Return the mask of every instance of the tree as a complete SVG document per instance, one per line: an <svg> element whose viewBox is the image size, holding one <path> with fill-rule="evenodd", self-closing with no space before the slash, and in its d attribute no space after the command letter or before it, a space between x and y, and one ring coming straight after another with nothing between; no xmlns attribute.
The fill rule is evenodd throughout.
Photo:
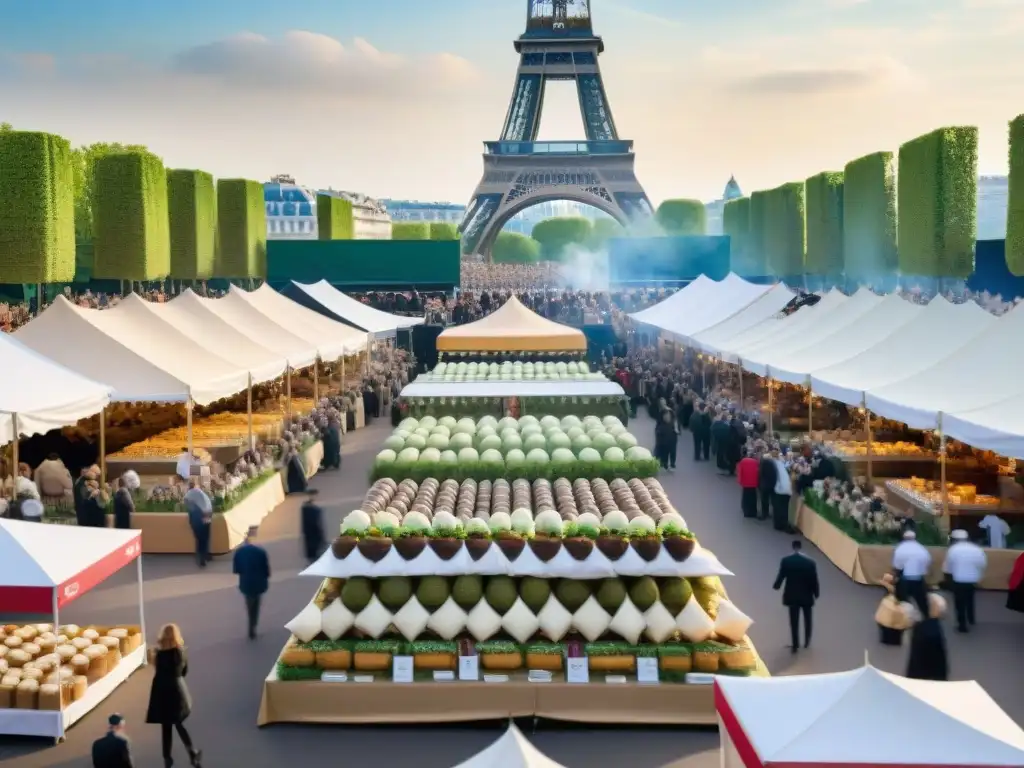
<svg viewBox="0 0 1024 768"><path fill-rule="evenodd" d="M723 233L730 237L730 266L732 271L738 274L747 274L759 277L760 273L755 267L752 271L753 263L750 246L750 215L751 201L749 197L742 197L725 202L723 213Z"/></svg>
<svg viewBox="0 0 1024 768"><path fill-rule="evenodd" d="M750 197L749 220L747 243L747 254L753 275L765 275L769 273L769 267L766 243L767 207L769 192L765 190L760 190L752 193Z"/></svg>
<svg viewBox="0 0 1024 768"><path fill-rule="evenodd" d="M895 273L898 268L897 251L896 178L893 153L889 152L877 152L857 159L847 164L844 170L843 211L843 236L844 270L848 279L857 282L864 282Z"/></svg>
<svg viewBox="0 0 1024 768"><path fill-rule="evenodd" d="M806 179L806 210L807 234L806 271L810 274L834 277L842 275L844 271L843 230L843 205L844 177L842 172L824 172Z"/></svg>
<svg viewBox="0 0 1024 768"><path fill-rule="evenodd" d="M684 199L672 199L663 201L656 211L655 219L667 235L706 235L706 210L704 205L700 200Z"/></svg>
<svg viewBox="0 0 1024 768"><path fill-rule="evenodd" d="M349 240L354 239L354 213L351 201L330 195L318 194L316 200L316 207L318 227L318 240Z"/></svg>
<svg viewBox="0 0 1024 768"><path fill-rule="evenodd" d="M167 189L170 241L170 277L181 280L203 280L214 276L217 223L217 200L215 183L211 174L202 171L177 169L167 171Z"/></svg>
<svg viewBox="0 0 1024 768"><path fill-rule="evenodd" d="M531 237L539 243L542 260L558 260L562 258L565 250L572 245L585 246L592 236L593 226L589 219L582 217L555 217L540 221L533 228Z"/></svg>
<svg viewBox="0 0 1024 768"><path fill-rule="evenodd" d="M267 235L266 212L263 186L260 182L243 179L219 179L217 183L217 250L215 260L215 278L266 278L266 245Z"/></svg>
<svg viewBox="0 0 1024 768"><path fill-rule="evenodd" d="M95 143L90 145L80 147L73 150L75 215L75 225L76 239L80 241L92 241L94 234L94 223L93 210L94 190L93 169L97 160L107 155L130 152L148 152L147 147L140 145L123 145L119 143Z"/></svg>
<svg viewBox="0 0 1024 768"><path fill-rule="evenodd" d="M1009 190L1007 220L1007 233L1005 247L1005 258L1010 272L1016 276L1024 276L1024 113L1010 122L1009 171Z"/></svg>
<svg viewBox="0 0 1024 768"><path fill-rule="evenodd" d="M13 131L13 127L10 123L6 122L0 122L0 134L4 133L8 133Z"/></svg>
<svg viewBox="0 0 1024 768"><path fill-rule="evenodd" d="M429 228L430 240L439 241L450 241L459 239L459 234L457 225L451 222L431 222Z"/></svg>
<svg viewBox="0 0 1024 768"><path fill-rule="evenodd" d="M769 267L772 274L781 279L790 279L803 275L806 246L805 192L804 182L791 182L769 191L766 202L765 217L765 245Z"/></svg>
<svg viewBox="0 0 1024 768"><path fill-rule="evenodd" d="M534 263L539 261L541 251L539 243L531 237L520 233L503 231L498 234L491 251L491 260L495 263Z"/></svg>
<svg viewBox="0 0 1024 768"><path fill-rule="evenodd" d="M606 247L609 240L626 236L626 231L618 221L610 218L601 218L593 220L591 236L587 243L588 247L593 250L602 250Z"/></svg>

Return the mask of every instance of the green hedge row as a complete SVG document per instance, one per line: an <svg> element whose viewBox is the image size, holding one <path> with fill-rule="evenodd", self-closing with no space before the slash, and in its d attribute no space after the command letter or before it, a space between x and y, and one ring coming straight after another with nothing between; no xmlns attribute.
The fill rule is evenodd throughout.
<svg viewBox="0 0 1024 768"><path fill-rule="evenodd" d="M899 152L898 207L898 254L900 271L906 275L967 278L973 272L976 235L978 132L975 127L947 127L925 134L902 145Z"/></svg>
<svg viewBox="0 0 1024 768"><path fill-rule="evenodd" d="M71 147L65 139L51 134L5 130L0 132L0 209L0 283L43 283L71 281L75 272L74 181Z"/></svg>
<svg viewBox="0 0 1024 768"><path fill-rule="evenodd" d="M897 253L896 180L893 154L889 152L877 152L847 163L844 171L843 238L844 265L847 276L852 279L868 278L895 272L898 266Z"/></svg>
<svg viewBox="0 0 1024 768"><path fill-rule="evenodd" d="M768 191L765 204L764 243L768 265L772 273L780 277L788 277L803 274L806 248L805 205L805 190L803 182L791 182Z"/></svg>
<svg viewBox="0 0 1024 768"><path fill-rule="evenodd" d="M496 263L534 263L540 260L541 249L537 241L531 237L523 234L514 232L503 231L498 234L491 251L491 260Z"/></svg>
<svg viewBox="0 0 1024 768"><path fill-rule="evenodd" d="M670 199L662 202L658 207L655 214L656 220L667 235L706 235L706 211L704 203L698 200L686 199Z"/></svg>
<svg viewBox="0 0 1024 768"><path fill-rule="evenodd" d="M431 222L429 225L429 239L436 241L451 241L460 239L460 235L456 224L451 222Z"/></svg>
<svg viewBox="0 0 1024 768"><path fill-rule="evenodd" d="M211 174L197 170L176 169L167 171L167 188L170 240L170 276L175 279L186 280L203 280L214 276L214 263L216 251L217 216L217 198L215 184Z"/></svg>
<svg viewBox="0 0 1024 768"><path fill-rule="evenodd" d="M1006 262L1011 273L1016 276L1024 276L1024 113L1013 120L1010 124L1009 169L1009 191L1007 221L1006 250Z"/></svg>
<svg viewBox="0 0 1024 768"><path fill-rule="evenodd" d="M751 216L751 198L743 197L725 202L723 213L723 233L730 237L730 258L732 270L736 271L738 267L749 270L753 257L750 246Z"/></svg>
<svg viewBox="0 0 1024 768"><path fill-rule="evenodd" d="M403 222L392 222L392 239L397 240L430 240L430 224L427 222Z"/></svg>
<svg viewBox="0 0 1024 768"><path fill-rule="evenodd" d="M563 258L566 249L572 245L585 246L590 242L594 234L592 221L583 217L555 217L540 221L534 225L531 236L539 245L542 260L558 260Z"/></svg>
<svg viewBox="0 0 1024 768"><path fill-rule="evenodd" d="M266 278L266 254L267 224L263 185L259 182L242 179L222 179L217 181L217 211L218 219L215 273L218 278Z"/></svg>
<svg viewBox="0 0 1024 768"><path fill-rule="evenodd" d="M330 195L318 194L316 200L317 209L318 235L318 240L349 240L354 239L354 215L353 206L350 201Z"/></svg>
<svg viewBox="0 0 1024 768"><path fill-rule="evenodd" d="M762 190L751 193L750 199L748 237L747 241L748 257L751 268L762 274L766 274L769 269L766 244L766 228L768 192Z"/></svg>
<svg viewBox="0 0 1024 768"><path fill-rule="evenodd" d="M616 220L607 218L600 218L593 221L591 232L587 245L595 250L604 248L609 240L615 238L619 238L625 236L626 232L622 225Z"/></svg>
<svg viewBox="0 0 1024 768"><path fill-rule="evenodd" d="M844 272L843 230L844 176L842 172L823 172L807 179L805 183L806 197L806 271L811 274L838 276Z"/></svg>
<svg viewBox="0 0 1024 768"><path fill-rule="evenodd" d="M167 175L161 160L149 152L133 151L106 155L97 159L93 171L94 258L93 277L101 279L117 279L143 281L161 279L171 273Z"/></svg>

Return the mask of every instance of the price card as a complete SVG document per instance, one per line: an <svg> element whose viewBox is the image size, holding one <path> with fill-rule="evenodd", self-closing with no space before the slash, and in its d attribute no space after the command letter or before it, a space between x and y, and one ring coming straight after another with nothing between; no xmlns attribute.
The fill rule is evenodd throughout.
<svg viewBox="0 0 1024 768"><path fill-rule="evenodd" d="M606 675L605 677L606 683L611 684L623 684L627 683L627 679L625 675Z"/></svg>
<svg viewBox="0 0 1024 768"><path fill-rule="evenodd" d="M581 657L570 657L566 659L566 681L569 683L589 683L589 668L588 659L585 655Z"/></svg>
<svg viewBox="0 0 1024 768"><path fill-rule="evenodd" d="M484 674L484 683L504 683L509 681L509 676L506 674Z"/></svg>
<svg viewBox="0 0 1024 768"><path fill-rule="evenodd" d="M468 681L479 681L479 657L474 654L469 656L459 656L459 664L458 668L459 680Z"/></svg>
<svg viewBox="0 0 1024 768"><path fill-rule="evenodd" d="M448 670L441 671L433 671L433 678L435 682L440 682L455 681L455 672Z"/></svg>
<svg viewBox="0 0 1024 768"><path fill-rule="evenodd" d="M640 683L651 683L655 684L659 683L659 672L658 659L651 657L639 657L636 659L637 669L637 681Z"/></svg>
<svg viewBox="0 0 1024 768"><path fill-rule="evenodd" d="M400 683L413 683L414 660L412 656L401 656L395 655L393 658L393 682Z"/></svg>

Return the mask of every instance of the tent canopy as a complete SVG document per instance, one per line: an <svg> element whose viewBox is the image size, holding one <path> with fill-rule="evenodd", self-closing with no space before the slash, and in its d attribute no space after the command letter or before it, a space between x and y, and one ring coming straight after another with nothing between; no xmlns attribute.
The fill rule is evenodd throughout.
<svg viewBox="0 0 1024 768"><path fill-rule="evenodd" d="M775 285L733 316L696 334L692 340L695 347L706 353L717 354L720 350L718 345L771 319L786 307L796 294L783 284L779 283Z"/></svg>
<svg viewBox="0 0 1024 768"><path fill-rule="evenodd" d="M0 604L9 613L49 613L52 609L56 589L58 607L69 603L141 555L141 531L39 524L0 518Z"/></svg>
<svg viewBox="0 0 1024 768"><path fill-rule="evenodd" d="M1021 388L1020 382L1024 380L1024 357L1016 353L1024 336L1024 303L1000 317L984 332L956 349L950 348L947 355L937 363L896 383L868 391L866 396L867 408L884 417L903 422L916 429L933 429L937 427L939 414L980 409L1013 397ZM998 375L985 375L993 367L993 361L998 361Z"/></svg>
<svg viewBox="0 0 1024 768"><path fill-rule="evenodd" d="M505 734L483 751L456 766L455 768L565 768L547 757L534 747L514 724L511 724Z"/></svg>
<svg viewBox="0 0 1024 768"><path fill-rule="evenodd" d="M343 323L332 320L286 297L264 284L258 290L248 292L234 286L230 290L255 308L316 347L322 361L333 361L345 355L357 354L365 351L369 339L368 334Z"/></svg>
<svg viewBox="0 0 1024 768"><path fill-rule="evenodd" d="M1024 460L1024 385L1014 397L979 409L943 415L943 429L946 434L975 447L992 451L1000 455L1014 458L1019 461Z"/></svg>
<svg viewBox="0 0 1024 768"><path fill-rule="evenodd" d="M830 333L824 336L817 336L816 340L793 352L767 358L768 368L773 379L794 384L805 384L812 372L859 356L877 344L884 344L888 337L921 314L924 308L893 294L883 298L871 309L854 318L848 318Z"/></svg>
<svg viewBox="0 0 1024 768"><path fill-rule="evenodd" d="M18 340L35 351L86 377L111 386L116 401L185 402L190 395L197 404L204 405L246 389L248 374L207 349L139 304L143 300L133 296L106 310L79 308L59 295L54 303L14 335Z"/></svg>
<svg viewBox="0 0 1024 768"><path fill-rule="evenodd" d="M856 356L814 371L811 375L812 389L816 394L851 405L861 405L866 392L900 381L930 367L987 330L996 322L996 317L973 302L953 304L939 295L909 322L900 327L892 334Z"/></svg>
<svg viewBox="0 0 1024 768"><path fill-rule="evenodd" d="M416 397L583 397L609 397L624 396L624 391L619 384L609 381L518 381L442 382L413 382L403 388L400 394L401 398Z"/></svg>
<svg viewBox="0 0 1024 768"><path fill-rule="evenodd" d="M581 330L543 318L525 306L513 295L508 301L493 313L475 322L446 329L437 337L437 349L444 352L463 351L467 352L498 351L583 351L587 349L586 337Z"/></svg>
<svg viewBox="0 0 1024 768"><path fill-rule="evenodd" d="M682 310L687 304L703 300L703 296L710 291L714 290L719 283L702 274L682 288L656 304L630 315L636 322L662 327L661 322L668 320L677 312Z"/></svg>
<svg viewBox="0 0 1024 768"><path fill-rule="evenodd" d="M84 377L42 356L26 346L9 334L0 334L0 368L7 374L0 378L0 445L5 445L14 439L12 414L18 414L18 435L31 436L69 425L100 412L110 401L111 388Z"/></svg>
<svg viewBox="0 0 1024 768"><path fill-rule="evenodd" d="M976 682L940 682L907 679L869 667L841 673L767 678L716 677L715 704L726 734L746 764L766 766L837 765L850 766L1024 766L1024 733ZM893 716L899 719L899 727L894 727Z"/></svg>
<svg viewBox="0 0 1024 768"><path fill-rule="evenodd" d="M313 304L313 308L359 329L381 336L393 336L398 328L407 328L424 323L423 318L414 318L391 314L368 306L350 297L336 289L325 280L313 284L291 283L285 289L285 294L301 302L308 307Z"/></svg>

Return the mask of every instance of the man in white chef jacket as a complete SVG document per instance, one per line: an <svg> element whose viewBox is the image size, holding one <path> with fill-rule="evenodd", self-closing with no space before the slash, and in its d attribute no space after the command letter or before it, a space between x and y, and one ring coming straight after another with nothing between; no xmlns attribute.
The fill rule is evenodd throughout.
<svg viewBox="0 0 1024 768"><path fill-rule="evenodd" d="M969 540L967 531L957 529L951 533L952 544L946 554L943 570L950 580L954 601L958 632L966 633L975 623L975 595L976 585L982 580L987 564L987 558L983 549Z"/></svg>
<svg viewBox="0 0 1024 768"><path fill-rule="evenodd" d="M929 615L926 580L931 563L931 555L927 549L916 540L916 534L912 531L906 531L903 535L903 540L894 550L892 566L897 575L896 597L901 602L913 599L917 604L923 615Z"/></svg>

